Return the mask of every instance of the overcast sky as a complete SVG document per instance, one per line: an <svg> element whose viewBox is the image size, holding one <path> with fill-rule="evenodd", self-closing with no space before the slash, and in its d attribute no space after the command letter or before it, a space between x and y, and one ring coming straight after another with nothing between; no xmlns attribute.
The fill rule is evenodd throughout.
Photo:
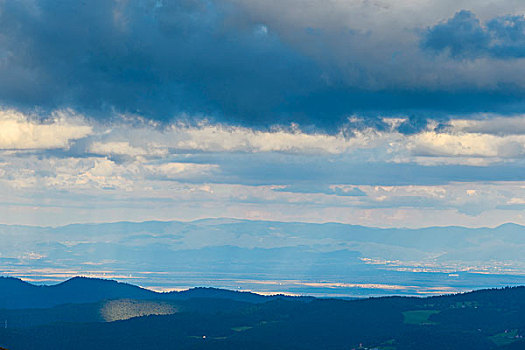
<svg viewBox="0 0 525 350"><path fill-rule="evenodd" d="M332 221L383 227L448 225L493 226L508 222L525 224L525 5L522 0L181 0L173 1L127 0L55 1L47 0L0 1L0 223L48 225L125 220L188 220L210 217L322 222Z"/></svg>

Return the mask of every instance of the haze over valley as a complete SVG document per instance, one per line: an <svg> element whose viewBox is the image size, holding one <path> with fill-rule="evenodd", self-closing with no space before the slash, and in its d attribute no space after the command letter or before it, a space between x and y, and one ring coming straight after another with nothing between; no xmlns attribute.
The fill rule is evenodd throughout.
<svg viewBox="0 0 525 350"><path fill-rule="evenodd" d="M81 224L56 227L0 226L0 267L2 275L18 277L37 283L53 283L78 275L115 279L132 283L156 290L177 290L200 286L205 286L270 293L304 294L323 296L429 295L521 284L525 283L525 264L522 253L525 248L524 226L510 224L489 228L436 227L421 229L383 229L332 223L323 224L272 222L226 219L210 219L190 222L122 222L103 224Z"/></svg>

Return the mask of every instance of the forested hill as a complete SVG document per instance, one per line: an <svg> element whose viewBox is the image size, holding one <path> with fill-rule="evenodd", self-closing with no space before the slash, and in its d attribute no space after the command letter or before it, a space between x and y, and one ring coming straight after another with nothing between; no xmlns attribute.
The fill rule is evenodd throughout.
<svg viewBox="0 0 525 350"><path fill-rule="evenodd" d="M0 309L45 308L72 303L91 303L111 299L160 300L183 300L193 298L209 298L228 299L253 303L261 303L277 298L289 298L285 296L265 296L253 293L232 291L214 288L193 288L188 290L177 292L160 293L129 284L115 281L95 278L75 277L55 285L34 285L16 278L0 277Z"/></svg>
<svg viewBox="0 0 525 350"><path fill-rule="evenodd" d="M271 298L250 294L211 289L198 289L183 293L158 294L132 286L109 281L79 279L65 283L97 286L106 284L130 293L136 293L143 299L120 298L34 309L0 309L0 321L5 320L7 328L0 328L0 345L12 350L38 349L42 350L79 349L204 349L323 349L442 350L447 349L456 350L525 349L525 287L482 290L469 293L422 298L406 297L387 297L353 300L277 297ZM34 288L11 279L9 282L25 288ZM33 287L38 291L48 287Z"/></svg>

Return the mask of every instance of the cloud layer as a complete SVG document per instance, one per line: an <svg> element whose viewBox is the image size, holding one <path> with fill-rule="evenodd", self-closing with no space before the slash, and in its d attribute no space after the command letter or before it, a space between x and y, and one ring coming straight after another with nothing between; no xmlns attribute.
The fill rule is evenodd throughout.
<svg viewBox="0 0 525 350"><path fill-rule="evenodd" d="M281 220L332 221L383 226L414 226L437 225L444 222L468 225L495 225L510 221L524 223L523 213L525 143L524 116L503 117L481 116L477 119L455 119L446 124L428 123L424 130L407 134L397 130L409 119L383 118L382 123L388 127L362 128L357 116L337 134L318 132L308 133L298 127L276 128L267 131L223 124L159 124L135 117L123 117L110 123L102 122L71 112L54 111L55 119L38 120L21 112L5 111L2 121L23 131L0 134L0 185L3 194L3 222L43 222L52 224L94 220L99 221L217 217L230 217Z"/></svg>
<svg viewBox="0 0 525 350"><path fill-rule="evenodd" d="M380 125L381 115L415 115L408 131L424 127L427 119L448 120L454 112L466 117L477 112L522 113L525 90L524 66L523 4L514 0L421 2L384 0L320 1L242 1L224 0L59 2L47 0L0 2L0 103L7 107L51 113L55 109L71 108L99 119L108 119L120 113L136 113L146 118L164 121L180 120L199 123L205 117L213 121L237 126L264 129L271 125L287 126L291 123L333 133L347 122L347 117L355 113L365 116L366 125Z"/></svg>
<svg viewBox="0 0 525 350"><path fill-rule="evenodd" d="M131 219L184 219L214 216L269 219L356 222L374 225L424 225L444 222L469 225L494 225L509 221L524 223L522 195L525 166L525 19L525 4L518 0L447 0L439 1L385 0L279 0L151 0L64 2L48 0L0 1L0 184L4 211L0 221L55 224L76 221Z"/></svg>
<svg viewBox="0 0 525 350"><path fill-rule="evenodd" d="M522 15L510 15L497 17L488 21L484 24L478 19L474 13L466 10L462 10L455 14L454 17L441 24L438 24L428 30L424 37L423 43L423 47L437 51L442 51L446 52L451 56L456 59L466 58L471 59L487 56L502 59L506 59L521 58L525 57L525 17Z"/></svg>
<svg viewBox="0 0 525 350"><path fill-rule="evenodd" d="M57 112L52 114L52 118L43 123L38 120L32 120L22 113L11 110L0 110L0 149L11 150L67 148L71 141L83 138L89 135L92 131L91 126L87 125L82 119L69 116L67 112Z"/></svg>

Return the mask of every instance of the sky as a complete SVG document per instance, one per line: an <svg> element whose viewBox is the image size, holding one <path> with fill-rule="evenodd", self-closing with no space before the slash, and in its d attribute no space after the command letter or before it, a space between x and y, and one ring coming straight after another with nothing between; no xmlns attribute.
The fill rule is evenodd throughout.
<svg viewBox="0 0 525 350"><path fill-rule="evenodd" d="M71 223L158 220L190 220L214 217L280 221L337 222L380 227L417 227L455 225L472 227L495 226L511 222L525 225L525 1L519 0L177 0L94 0L88 1L0 0L0 224L58 225Z"/></svg>

